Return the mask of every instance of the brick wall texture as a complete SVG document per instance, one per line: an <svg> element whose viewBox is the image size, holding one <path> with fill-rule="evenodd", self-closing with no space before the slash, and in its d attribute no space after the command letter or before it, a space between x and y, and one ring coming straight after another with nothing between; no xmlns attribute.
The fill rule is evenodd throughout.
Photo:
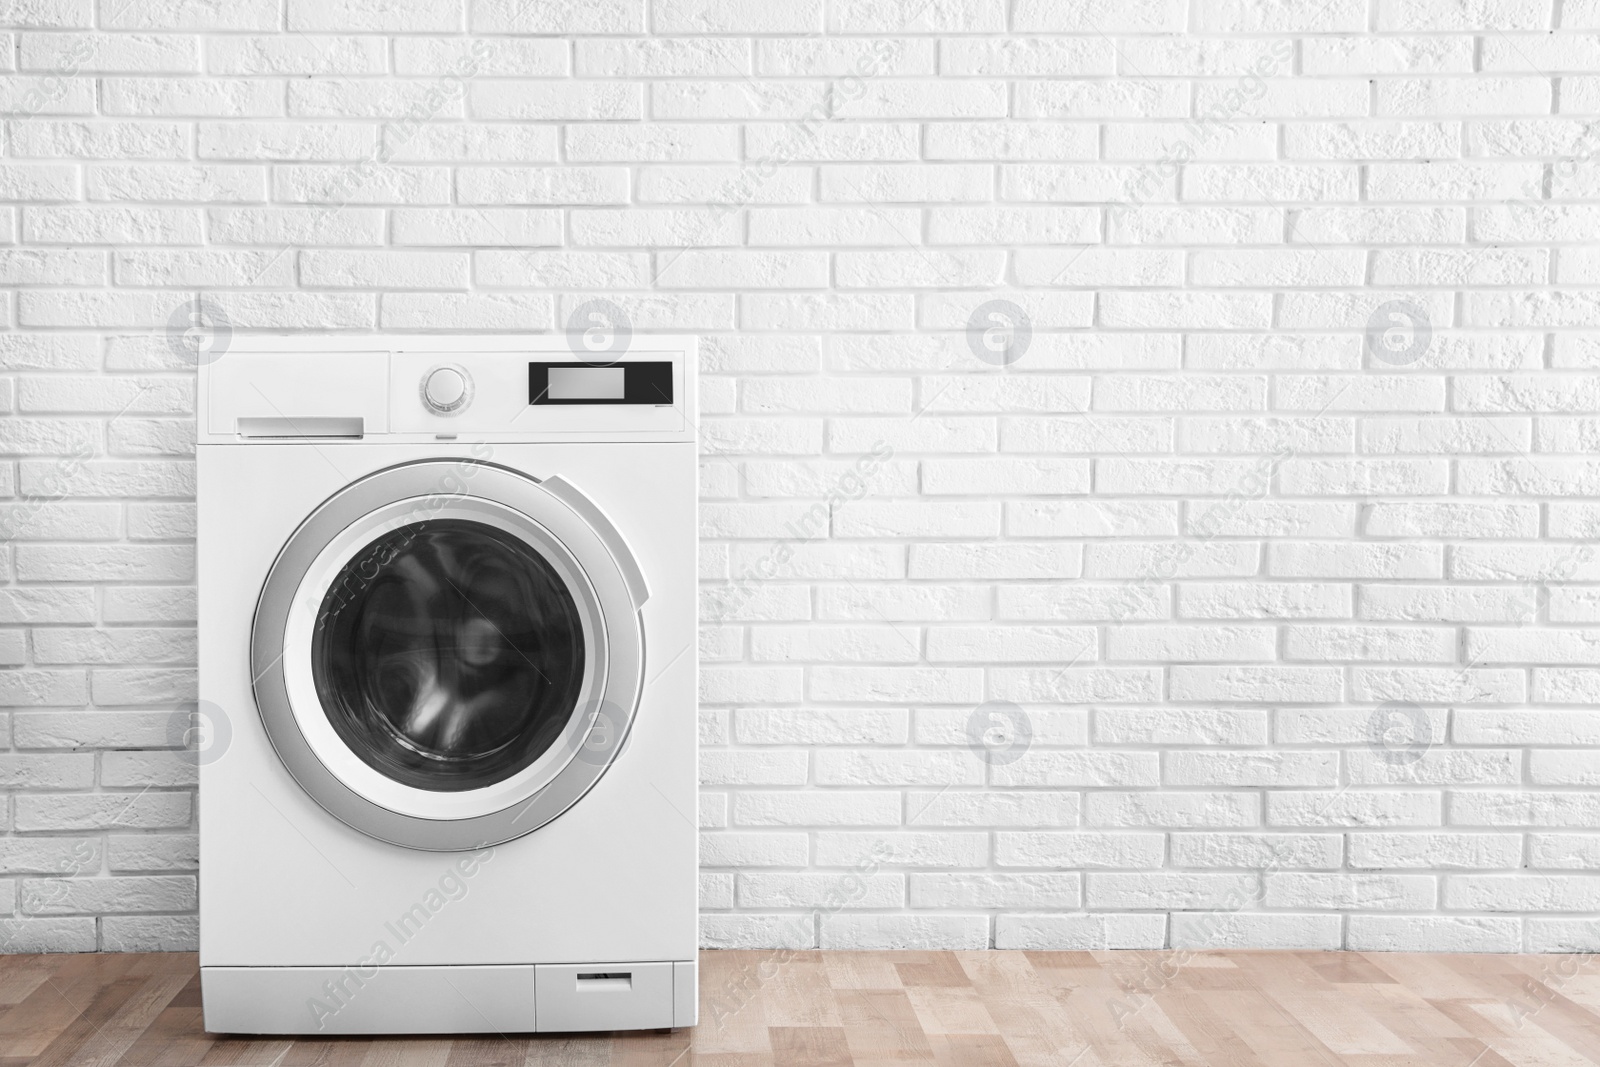
<svg viewBox="0 0 1600 1067"><path fill-rule="evenodd" d="M182 948L195 942L195 753L181 750L193 695L193 363L179 339L199 299L211 330L559 331L596 298L639 330L697 333L702 339L703 942L712 946L1127 948L1234 946L1483 951L1600 949L1600 374L1600 1L1575 0L15 0L0 5L0 699L3 716L0 950Z"/></svg>

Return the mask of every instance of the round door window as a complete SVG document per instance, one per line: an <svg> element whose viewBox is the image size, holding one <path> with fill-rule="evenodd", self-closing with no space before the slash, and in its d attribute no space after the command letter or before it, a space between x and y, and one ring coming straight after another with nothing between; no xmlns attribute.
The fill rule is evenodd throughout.
<svg viewBox="0 0 1600 1067"><path fill-rule="evenodd" d="M451 518L412 523L371 542L344 566L324 597L312 640L312 674L320 703L335 731L354 754L373 769L402 784L431 791L462 791L493 785L527 768L556 742L574 714L584 677L585 651L579 609L561 576L537 550L512 534L485 523Z"/></svg>

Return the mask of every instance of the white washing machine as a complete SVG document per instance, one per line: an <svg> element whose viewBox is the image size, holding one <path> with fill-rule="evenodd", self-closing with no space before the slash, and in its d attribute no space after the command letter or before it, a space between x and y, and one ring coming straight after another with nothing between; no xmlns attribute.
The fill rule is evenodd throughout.
<svg viewBox="0 0 1600 1067"><path fill-rule="evenodd" d="M696 1020L696 746L694 341L634 335L626 352L603 363L558 337L237 336L199 375L200 953L205 1024L210 1032L366 1034L564 1031L682 1027Z"/></svg>

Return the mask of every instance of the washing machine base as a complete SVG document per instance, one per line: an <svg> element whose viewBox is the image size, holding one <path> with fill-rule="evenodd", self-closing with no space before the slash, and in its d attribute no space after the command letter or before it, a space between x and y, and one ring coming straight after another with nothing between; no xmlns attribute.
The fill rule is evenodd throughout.
<svg viewBox="0 0 1600 1067"><path fill-rule="evenodd" d="M695 1024L697 1009L697 967L694 961L621 963L475 966L389 966L364 961L348 967L201 967L205 1030L212 1033L357 1035L564 1032L676 1028Z"/></svg>

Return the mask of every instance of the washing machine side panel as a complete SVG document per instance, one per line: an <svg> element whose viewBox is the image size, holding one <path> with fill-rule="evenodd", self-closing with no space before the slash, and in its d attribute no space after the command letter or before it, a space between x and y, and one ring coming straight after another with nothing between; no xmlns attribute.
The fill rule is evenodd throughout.
<svg viewBox="0 0 1600 1067"><path fill-rule="evenodd" d="M300 446L212 446L201 449L201 697L228 710L233 736L227 752L201 768L201 955L205 966L347 966L371 957L381 943L396 966L694 960L697 943L696 592L695 447L685 444L496 446L491 460L542 477L561 474L607 513L638 559L651 593L645 605L646 686L628 746L591 792L553 823L485 854L420 852L375 841L336 821L301 791L273 753L256 713L248 682L249 630L256 596L277 548L316 504L356 477L399 461L470 455L469 448L420 450L364 444L348 452ZM294 448L292 461L268 454Z"/></svg>

